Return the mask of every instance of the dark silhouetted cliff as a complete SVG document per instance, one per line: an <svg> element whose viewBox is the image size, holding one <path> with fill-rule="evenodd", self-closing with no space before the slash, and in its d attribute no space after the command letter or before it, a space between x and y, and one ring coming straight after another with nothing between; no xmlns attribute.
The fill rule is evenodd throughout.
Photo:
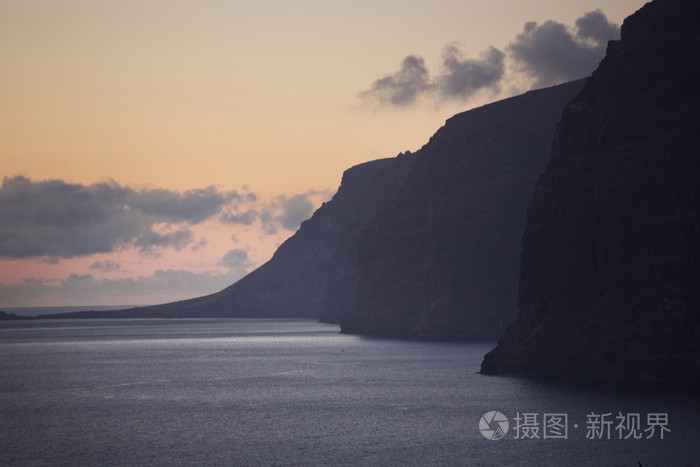
<svg viewBox="0 0 700 467"><path fill-rule="evenodd" d="M482 364L482 372L561 376L681 380L700 379L700 27L700 1L654 0L623 22L621 40L609 44L606 56L580 93L566 108L559 124L548 168L539 179L528 210L520 270L519 315Z"/></svg>
<svg viewBox="0 0 700 467"><path fill-rule="evenodd" d="M360 237L357 299L353 312L341 321L342 332L363 334L463 338L496 338L516 316L517 275L526 208L537 177L545 168L556 122L563 108L582 88L583 80L532 92L459 114L449 119L421 150L415 153L416 161L406 183L392 200L377 212Z"/></svg>
<svg viewBox="0 0 700 467"><path fill-rule="evenodd" d="M392 198L405 179L415 159L409 154L402 154L395 158L377 160L359 165L345 171L338 191L331 200L319 208L310 219L303 222L299 230L281 245L269 261L228 288L212 295L167 304L117 311L79 312L42 316L42 318L57 317L63 318L136 317L144 318L207 317L294 317L318 318L335 323L353 307L356 286L357 242L360 232L379 207Z"/></svg>
<svg viewBox="0 0 700 467"><path fill-rule="evenodd" d="M515 314L515 286L525 208L537 174L543 170L555 122L563 106L582 88L583 80L529 93L453 116L419 152L361 164L346 171L337 194L314 213L291 238L281 245L270 261L224 290L211 295L173 303L118 311L78 312L43 317L81 318L166 317L306 317L337 323L355 309L356 292L362 301L353 315L343 322L343 331L372 334L423 335L466 337L495 337ZM358 290L358 239L364 230L359 269L362 281Z"/></svg>
<svg viewBox="0 0 700 467"><path fill-rule="evenodd" d="M470 338L496 337L515 316L517 269L526 206L537 175L544 169L555 123L564 105L584 86L581 80L508 99L454 116L418 152L361 164L346 171L337 194L302 224L298 232L280 246L270 261L224 290L208 296L160 305L126 310L65 313L60 318L135 317L292 317L318 318L328 322L342 322L342 330L349 333Z"/></svg>

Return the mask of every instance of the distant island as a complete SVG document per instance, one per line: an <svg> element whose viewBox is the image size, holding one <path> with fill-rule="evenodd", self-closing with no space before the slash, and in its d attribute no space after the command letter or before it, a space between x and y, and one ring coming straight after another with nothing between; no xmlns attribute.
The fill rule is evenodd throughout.
<svg viewBox="0 0 700 467"><path fill-rule="evenodd" d="M4 311L0 311L0 320L23 320L34 319L34 317L30 317L20 316L14 313L9 313Z"/></svg>

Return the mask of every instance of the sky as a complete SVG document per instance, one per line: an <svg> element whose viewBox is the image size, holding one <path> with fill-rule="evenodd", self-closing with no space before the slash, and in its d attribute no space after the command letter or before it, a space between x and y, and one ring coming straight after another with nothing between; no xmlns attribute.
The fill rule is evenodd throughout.
<svg viewBox="0 0 700 467"><path fill-rule="evenodd" d="M215 293L264 263L313 211L336 192L344 170L359 163L419 149L451 115L500 99L590 75L604 55L607 40L618 38L621 22L646 2L639 0L492 0L488 2L464 0L338 1L332 0L64 1L0 0L0 303L0 307L148 305Z"/></svg>

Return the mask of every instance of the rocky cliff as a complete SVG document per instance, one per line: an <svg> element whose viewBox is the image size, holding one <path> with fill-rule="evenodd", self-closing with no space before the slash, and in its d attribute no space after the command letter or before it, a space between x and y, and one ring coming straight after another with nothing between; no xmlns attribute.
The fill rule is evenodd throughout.
<svg viewBox="0 0 700 467"><path fill-rule="evenodd" d="M116 311L80 312L42 316L67 318L178 317L306 317L336 323L355 310L356 293L359 289L363 302L352 317L343 321L343 331L371 334L428 335L464 337L494 337L514 315L519 237L523 227L525 205L537 174L543 170L555 120L564 104L579 91L584 82L580 81L526 94L457 115L449 120L419 152L361 164L345 171L337 194L314 213L291 238L282 244L270 261L226 289L212 295L167 304ZM358 244L362 231L365 237L358 265ZM377 291L376 302L367 298ZM363 282L358 289L358 269Z"/></svg>
<svg viewBox="0 0 700 467"><path fill-rule="evenodd" d="M519 316L482 363L482 372L542 375L644 379L700 379L700 27L700 1L654 0L623 22L621 40L609 43L606 56L578 96L567 105L557 129L549 165L539 180L527 213L519 278Z"/></svg>
<svg viewBox="0 0 700 467"><path fill-rule="evenodd" d="M404 182L414 160L410 154L402 154L397 157L364 163L346 170L338 191L331 200L319 208L309 220L303 222L299 230L281 245L269 261L226 289L211 295L173 303L117 311L81 312L41 316L66 318L183 317L298 317L315 318L335 323L353 307L356 285L357 243L360 232L377 210L390 199Z"/></svg>
<svg viewBox="0 0 700 467"><path fill-rule="evenodd" d="M555 125L565 104L582 89L583 80L529 93L456 115L450 119L415 156L416 160L405 184L393 199L380 209L364 229L360 238L357 297L354 310L341 322L342 332L363 334L463 338L496 338L515 317L518 267L526 207L537 177L545 168Z"/></svg>

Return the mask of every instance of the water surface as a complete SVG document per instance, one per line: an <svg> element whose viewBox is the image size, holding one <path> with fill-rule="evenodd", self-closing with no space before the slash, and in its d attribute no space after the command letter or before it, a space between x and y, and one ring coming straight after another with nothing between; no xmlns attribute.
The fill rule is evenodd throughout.
<svg viewBox="0 0 700 467"><path fill-rule="evenodd" d="M478 375L480 361L494 343L459 343L374 339L339 334L337 326L301 320L184 319L180 320L53 320L0 322L0 464L23 465L436 465L604 465L619 466L700 465L700 398L687 388L662 385L546 382ZM605 414L640 414L644 430L648 414L666 414L669 432L639 439L619 439L613 425L611 435L587 440L587 416ZM537 439L516 439L516 415L530 414L541 426L544 414L567 414L567 438L542 439L542 425ZM499 411L509 419L509 430L501 440L487 440L479 431L479 420L488 411Z"/></svg>

